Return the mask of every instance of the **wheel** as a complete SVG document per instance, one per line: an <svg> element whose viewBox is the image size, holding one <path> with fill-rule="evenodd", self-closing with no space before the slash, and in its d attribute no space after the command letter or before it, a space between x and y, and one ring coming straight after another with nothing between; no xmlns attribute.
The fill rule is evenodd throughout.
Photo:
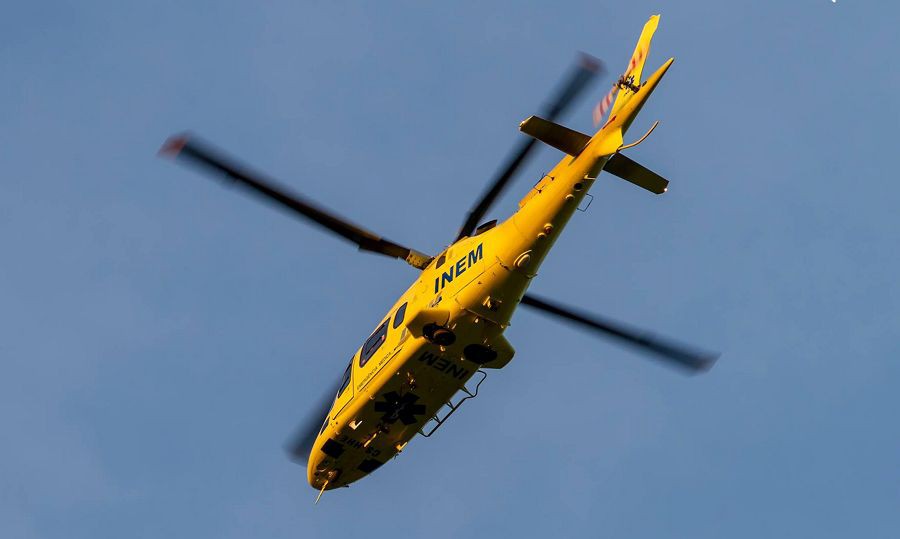
<svg viewBox="0 0 900 539"><path fill-rule="evenodd" d="M433 324L428 324L423 329L423 334L426 339L440 346L448 346L454 343L456 339L455 334L447 328Z"/></svg>
<svg viewBox="0 0 900 539"><path fill-rule="evenodd" d="M470 344L465 347L463 351L464 357L468 360L480 365L487 363L496 359L498 355L497 352L485 346L478 344Z"/></svg>

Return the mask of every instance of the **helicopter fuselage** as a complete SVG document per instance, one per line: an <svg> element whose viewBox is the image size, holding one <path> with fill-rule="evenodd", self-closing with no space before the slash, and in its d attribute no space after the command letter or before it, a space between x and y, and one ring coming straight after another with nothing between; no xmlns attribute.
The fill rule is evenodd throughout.
<svg viewBox="0 0 900 539"><path fill-rule="evenodd" d="M354 355L346 379L314 444L308 462L308 480L312 488L330 490L360 479L400 452L414 435L449 401L480 368L502 368L513 358L514 350L503 335L516 308L543 261L611 154L622 145L622 124L613 119L593 137L587 149L576 157L567 156L548 174L543 177L521 201L517 212L499 225L456 242L436 257L386 315L373 335Z"/></svg>
<svg viewBox="0 0 900 539"><path fill-rule="evenodd" d="M719 355L697 351L612 320L593 316L526 293L539 268L602 170L657 195L666 192L669 181L620 153L645 141L658 122L634 143L623 145L623 135L674 60L670 58L644 82L641 76L659 16L654 14L645 24L626 72L593 111L596 124L609 113L608 121L592 136L557 124L555 120L601 67L600 61L586 55L542 112L523 121L518 129L535 140L519 143L467 216L451 245L435 257L389 240L359 226L185 133L168 138L159 153L193 164L357 245L358 249L402 260L421 271L418 278L398 299L362 346L352 356L321 428L307 422L289 448L293 459L306 463L309 484L320 492L345 486L369 474L402 451L417 433L430 437L467 400L477 395L488 369L504 368L516 352L503 335L520 304L631 346L695 373L709 369ZM513 215L498 225L495 220L478 226L538 141L562 151L566 156L528 192ZM455 395L467 395L451 402Z"/></svg>

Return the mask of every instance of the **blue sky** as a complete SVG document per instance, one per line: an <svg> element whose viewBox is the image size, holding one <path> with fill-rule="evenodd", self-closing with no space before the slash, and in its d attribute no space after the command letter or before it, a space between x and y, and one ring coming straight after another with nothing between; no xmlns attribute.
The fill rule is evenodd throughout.
<svg viewBox="0 0 900 539"><path fill-rule="evenodd" d="M900 73L895 69L900 8L890 3L806 0L795 2L644 2L379 4L367 3L93 2L17 3L0 20L0 148L5 174L0 186L0 355L4 371L0 381L0 537L315 537L333 533L368 536L805 537L896 537L900 529L900 370L899 199L894 161L900 112ZM624 67L645 19L662 13L649 65L676 56L675 64L634 125L637 132L659 118L661 127L629 155L671 179L669 193L658 198L609 176L595 185L590 211L575 216L531 290L724 353L716 368L701 377L686 377L618 347L529 312L519 312L507 334L518 354L434 439L415 439L400 457L354 487L331 493L316 508L302 468L287 461L280 447L415 273L400 262L362 253L285 215L154 155L166 136L188 128L323 203L392 239L428 251L440 251L517 137L517 123L535 111L580 49L604 58L613 74ZM544 148L492 213L505 218L532 183L560 157ZM609 82L608 78L564 120L574 129L590 130L590 109Z"/></svg>

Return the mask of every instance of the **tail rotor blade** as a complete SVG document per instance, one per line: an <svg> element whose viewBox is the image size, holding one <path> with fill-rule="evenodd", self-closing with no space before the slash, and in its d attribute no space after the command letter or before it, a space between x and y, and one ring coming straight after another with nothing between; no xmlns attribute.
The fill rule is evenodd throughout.
<svg viewBox="0 0 900 539"><path fill-rule="evenodd" d="M614 338L633 347L691 372L700 372L709 370L718 358L719 354L700 351L667 340L649 333L640 331L617 322L594 315L588 315L532 295L526 295L521 299L521 304L576 324L583 328Z"/></svg>

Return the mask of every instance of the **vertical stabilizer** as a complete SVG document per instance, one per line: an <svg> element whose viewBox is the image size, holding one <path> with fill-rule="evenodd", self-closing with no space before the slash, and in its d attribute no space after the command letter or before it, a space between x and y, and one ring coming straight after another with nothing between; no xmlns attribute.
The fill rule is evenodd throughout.
<svg viewBox="0 0 900 539"><path fill-rule="evenodd" d="M611 115L615 115L630 98L640 86L642 81L641 78L644 65L649 54L651 41L659 22L659 15L652 15L644 26L644 27L625 72L619 82L619 90L615 102L613 103Z"/></svg>

